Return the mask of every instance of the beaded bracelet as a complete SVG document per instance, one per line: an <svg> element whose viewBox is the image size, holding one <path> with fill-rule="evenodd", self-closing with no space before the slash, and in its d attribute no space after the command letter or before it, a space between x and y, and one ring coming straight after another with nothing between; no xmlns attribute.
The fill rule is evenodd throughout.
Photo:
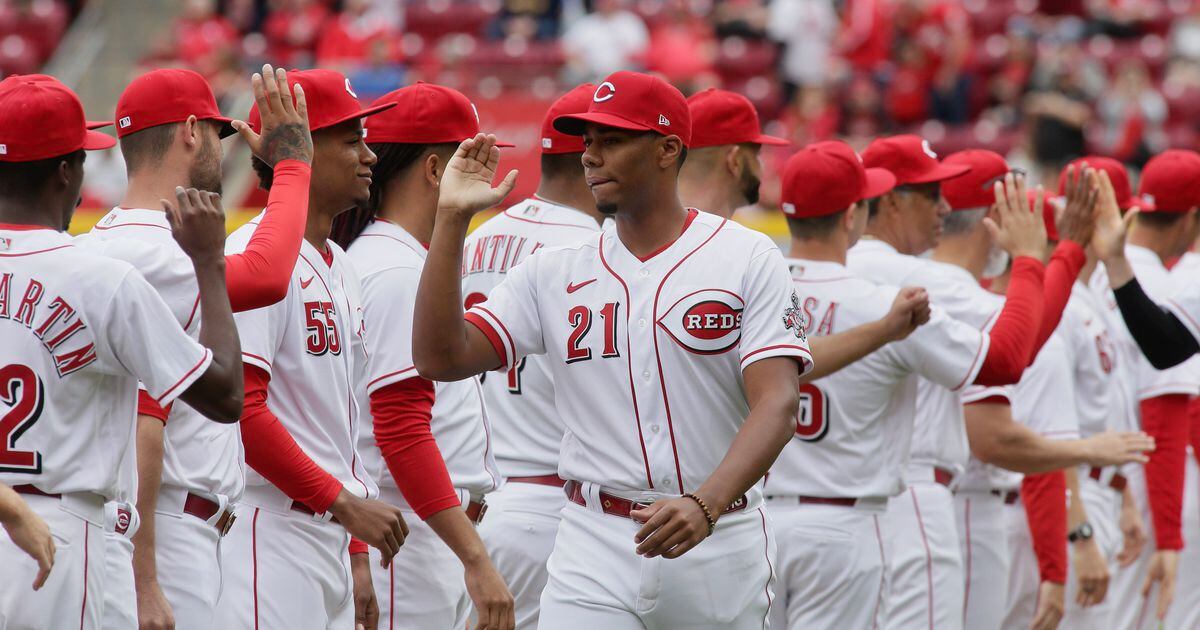
<svg viewBox="0 0 1200 630"><path fill-rule="evenodd" d="M708 524L708 535L711 536L715 528L716 522L707 504L699 497L692 493L686 493L681 496L689 498L696 502L701 509Z"/></svg>

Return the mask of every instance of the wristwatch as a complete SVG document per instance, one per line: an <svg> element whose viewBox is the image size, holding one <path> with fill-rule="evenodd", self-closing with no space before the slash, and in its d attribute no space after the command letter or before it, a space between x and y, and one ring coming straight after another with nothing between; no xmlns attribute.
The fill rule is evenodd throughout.
<svg viewBox="0 0 1200 630"><path fill-rule="evenodd" d="M1078 525L1075 529L1068 533L1068 541L1072 543L1082 541L1090 540L1093 536L1093 529L1089 523L1083 522Z"/></svg>

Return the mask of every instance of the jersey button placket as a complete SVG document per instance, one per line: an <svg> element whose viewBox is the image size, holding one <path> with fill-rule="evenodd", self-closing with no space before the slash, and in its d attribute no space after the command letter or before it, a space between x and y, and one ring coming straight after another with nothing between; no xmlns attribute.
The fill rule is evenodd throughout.
<svg viewBox="0 0 1200 630"><path fill-rule="evenodd" d="M630 330L630 359L633 370L635 390L641 418L641 436L646 448L652 482L656 490L671 492L673 487L665 485L665 481L674 484L674 467L671 447L665 425L662 397L659 385L652 323L654 315L652 311L657 279L653 277L648 269L641 267L636 273L630 288L631 297L630 321L636 323Z"/></svg>

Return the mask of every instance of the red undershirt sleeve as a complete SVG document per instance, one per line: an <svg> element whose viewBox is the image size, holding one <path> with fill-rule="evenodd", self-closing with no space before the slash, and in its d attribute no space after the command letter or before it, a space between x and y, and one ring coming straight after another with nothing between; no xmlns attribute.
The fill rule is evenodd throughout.
<svg viewBox="0 0 1200 630"><path fill-rule="evenodd" d="M1068 521L1065 476L1061 470L1049 473L1025 476L1021 486L1021 498L1025 507L1027 520L1036 557L1041 581L1065 584L1067 572L1067 527Z"/></svg>
<svg viewBox="0 0 1200 630"><path fill-rule="evenodd" d="M1188 396L1183 394L1170 394L1141 401L1142 428L1155 439L1156 450L1148 454L1150 460L1144 465L1149 503L1157 550L1179 550L1184 547L1181 531L1182 505L1189 424L1185 419L1188 415Z"/></svg>
<svg viewBox="0 0 1200 630"><path fill-rule="evenodd" d="M1200 463L1200 397L1194 397L1189 402L1189 417L1190 425L1189 442L1192 447L1193 456L1196 458L1198 463Z"/></svg>
<svg viewBox="0 0 1200 630"><path fill-rule="evenodd" d="M349 544L349 554L352 555L369 553L369 549L367 543L352 537Z"/></svg>
<svg viewBox="0 0 1200 630"><path fill-rule="evenodd" d="M1072 292L1072 288L1086 260L1086 255L1082 247L1073 241L1063 240L1056 246L1046 267L1044 279L1044 308L1034 347L1028 359L1028 364L1032 364L1041 348L1057 328Z"/></svg>
<svg viewBox="0 0 1200 630"><path fill-rule="evenodd" d="M291 276L298 256L306 224L311 166L297 160L284 160L276 164L266 211L243 252L226 256L227 287L233 311L240 312L266 307L283 299L286 295Z"/></svg>
<svg viewBox="0 0 1200 630"><path fill-rule="evenodd" d="M319 513L326 512L343 488L339 481L312 461L267 406L267 387L271 377L264 369L244 363L245 396L243 413L240 424L247 464L290 497Z"/></svg>
<svg viewBox="0 0 1200 630"><path fill-rule="evenodd" d="M137 410L137 414L152 417L157 419L165 425L171 408L171 403L163 407L145 390L139 389L138 393Z"/></svg>
<svg viewBox="0 0 1200 630"><path fill-rule="evenodd" d="M988 353L974 383L981 385L1005 385L1017 383L1029 363L1028 357L1034 352L1034 337L1029 332L1037 329L1042 319L1044 310L1043 279L1044 268L1041 262L1029 257L1018 257L1013 264L1010 283L1004 306L989 334L990 342Z"/></svg>
<svg viewBox="0 0 1200 630"><path fill-rule="evenodd" d="M413 377L378 389L370 395L370 408L374 423L375 439L393 478L408 503L422 520L443 510L461 505L460 499L453 485L441 453L432 434L430 426L432 408L435 398L433 383L420 377Z"/></svg>

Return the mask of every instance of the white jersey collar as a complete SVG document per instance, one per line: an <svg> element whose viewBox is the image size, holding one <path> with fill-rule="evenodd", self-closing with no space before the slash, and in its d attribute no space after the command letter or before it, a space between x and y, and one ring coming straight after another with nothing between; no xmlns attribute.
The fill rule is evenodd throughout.
<svg viewBox="0 0 1200 630"><path fill-rule="evenodd" d="M414 237L402 227L392 222L382 219L377 219L364 229L363 234L372 234L384 236L400 241L401 245L407 247L423 260L428 256L428 248Z"/></svg>

